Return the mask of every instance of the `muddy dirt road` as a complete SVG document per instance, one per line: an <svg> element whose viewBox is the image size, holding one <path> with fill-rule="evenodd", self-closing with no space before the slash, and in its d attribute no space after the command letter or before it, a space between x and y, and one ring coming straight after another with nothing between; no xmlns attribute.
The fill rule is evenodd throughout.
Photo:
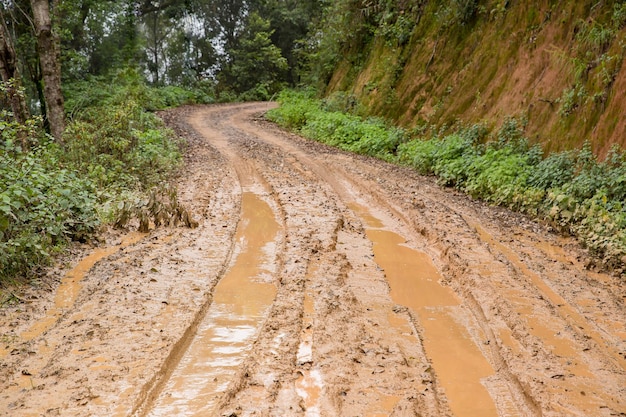
<svg viewBox="0 0 626 417"><path fill-rule="evenodd" d="M0 415L7 416L474 416L626 416L626 284L617 278L585 270L585 257L573 242L557 237L525 218L469 200L403 168L337 151L284 132L258 118L270 105L264 103L178 109L163 116L190 143L188 165L179 185L181 199L201 222L197 229L158 229L147 235L133 233L112 238L104 248L82 250L64 270L54 271L23 297L23 302L0 309Z"/></svg>

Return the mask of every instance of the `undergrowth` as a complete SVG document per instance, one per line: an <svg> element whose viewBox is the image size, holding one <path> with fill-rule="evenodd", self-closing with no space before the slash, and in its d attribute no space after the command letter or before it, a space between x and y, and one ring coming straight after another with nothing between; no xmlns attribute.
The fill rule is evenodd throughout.
<svg viewBox="0 0 626 417"><path fill-rule="evenodd" d="M97 188L93 181L74 172L61 164L62 152L58 146L44 137L39 138L41 142L27 152L23 151L12 139L6 138L15 132L15 125L0 121L0 128L4 140L0 148L0 211L0 281L20 275L39 266L47 264L53 255L59 251L68 240L83 240L97 227L99 220L97 209Z"/></svg>
<svg viewBox="0 0 626 417"><path fill-rule="evenodd" d="M615 148L605 161L598 161L588 145L579 150L551 154L544 158L541 148L529 144L518 121L514 119L507 120L499 131L489 135L485 127L478 125L461 129L452 134L435 136L431 138L415 137L378 119L365 119L328 108L310 92L285 91L279 97L280 107L267 113L268 118L309 138L346 150L410 166L425 175L436 175L440 184L457 188L477 198L534 216L548 222L562 232L575 235L606 267L623 271L626 260L626 154Z"/></svg>
<svg viewBox="0 0 626 417"><path fill-rule="evenodd" d="M165 184L181 163L181 145L153 113L147 111L188 103L212 101L199 91L191 92L176 87L148 88L133 71L125 71L113 80L95 79L66 86L68 122L61 145L43 133L39 119L31 119L24 126L12 122L8 116L0 119L0 283L26 276L47 264L72 240L84 241L92 237L102 224L116 222L125 227L133 216L145 231L146 213L154 224L179 222L191 226L195 224L189 213L180 206ZM23 135L28 137L29 149L22 148ZM143 202L150 202L149 208Z"/></svg>

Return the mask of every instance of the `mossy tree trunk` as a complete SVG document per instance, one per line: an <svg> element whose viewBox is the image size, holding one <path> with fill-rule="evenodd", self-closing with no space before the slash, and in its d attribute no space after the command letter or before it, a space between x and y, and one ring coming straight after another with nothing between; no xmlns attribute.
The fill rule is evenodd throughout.
<svg viewBox="0 0 626 417"><path fill-rule="evenodd" d="M31 0L31 5L33 13L33 18L40 62L44 84L44 92L47 111L46 115L51 134L58 142L62 142L62 137L65 125L64 102L61 86L60 50L58 37L54 34L50 10L50 5L48 0Z"/></svg>
<svg viewBox="0 0 626 417"><path fill-rule="evenodd" d="M18 66L17 56L5 20L5 15L0 8L0 76L4 85L4 90L11 107L15 121L22 124L28 119L29 115L26 103L25 97L21 90L21 81Z"/></svg>

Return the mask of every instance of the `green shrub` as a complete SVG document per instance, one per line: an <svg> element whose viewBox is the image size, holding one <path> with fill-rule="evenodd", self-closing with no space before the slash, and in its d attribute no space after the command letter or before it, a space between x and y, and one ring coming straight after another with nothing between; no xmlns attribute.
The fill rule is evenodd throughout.
<svg viewBox="0 0 626 417"><path fill-rule="evenodd" d="M0 282L18 276L23 276L48 262L71 240L87 240L103 222L113 220L121 203L144 196L156 186L161 187L181 162L180 145L157 117L144 110L183 103L194 99L188 91L178 88L150 89L131 73L125 73L121 83L107 83L97 79L66 86L67 106L70 119L64 134L64 144L62 148L46 136L37 120L31 120L23 125L0 120ZM25 150L18 145L25 134L32 145L31 149Z"/></svg>
<svg viewBox="0 0 626 417"><path fill-rule="evenodd" d="M85 174L102 188L140 188L146 190L158 183L166 173L171 171L179 165L181 157L178 147L160 121L152 114L144 113L137 102L130 100L120 105L95 108L84 111L82 117L68 125L65 135L66 162L76 170Z"/></svg>
<svg viewBox="0 0 626 417"><path fill-rule="evenodd" d="M438 176L439 183L449 186L455 186L461 189L469 174L468 169L471 162L477 153L477 149L472 146L472 142L467 138L457 134L453 134L437 140L439 143L435 150L433 157L434 162L433 167L433 173Z"/></svg>
<svg viewBox="0 0 626 417"><path fill-rule="evenodd" d="M417 170L421 175L429 175L434 173L435 155L440 142L434 139L432 140L412 140L408 142L402 143L398 146L397 153L397 157L399 162L410 166Z"/></svg>
<svg viewBox="0 0 626 417"><path fill-rule="evenodd" d="M133 69L123 69L112 79L104 77L90 77L85 80L64 85L65 104L66 112L72 118L82 116L82 112L110 106L119 106L129 101L133 101L140 104L140 110L154 111L186 104L207 104L215 102L215 95L212 84L199 82L195 88L189 89L177 86L153 87L146 85L139 73Z"/></svg>
<svg viewBox="0 0 626 417"><path fill-rule="evenodd" d="M347 146L358 140L356 132L352 129L357 121L349 119L345 114L338 112L325 112L317 111L307 115L305 122L301 129L301 133L305 136L324 143L335 146ZM352 128L350 125L352 122Z"/></svg>
<svg viewBox="0 0 626 417"><path fill-rule="evenodd" d="M536 165L534 167L528 179L528 183L533 187L546 190L560 187L569 182L573 179L575 172L575 152L570 151L568 152L563 152L550 154Z"/></svg>
<svg viewBox="0 0 626 417"><path fill-rule="evenodd" d="M523 192L527 187L528 178L532 170L528 155L514 152L509 148L498 148L488 147L486 152L473 160L468 169L471 173L464 188L472 196L496 203L513 207L517 201L515 197Z"/></svg>
<svg viewBox="0 0 626 417"><path fill-rule="evenodd" d="M395 156L398 146L405 141L407 136L405 132L401 129L387 126L382 120L370 118L363 123L359 133L359 139L346 149L353 152L378 157L382 159L389 160Z"/></svg>
<svg viewBox="0 0 626 417"><path fill-rule="evenodd" d="M289 90L284 90L279 95L277 100L282 105L278 108L270 110L267 114L268 119L290 129L299 130L305 125L309 116L320 110L320 103L313 99L313 94L310 92L295 91Z"/></svg>
<svg viewBox="0 0 626 417"><path fill-rule="evenodd" d="M64 167L60 159L61 151L56 144L43 140L41 144L27 152L15 149L9 140L0 149L0 208L0 281L18 274L24 274L33 268L49 262L52 256L69 240L82 240L87 238L99 224L99 220L96 205L96 193L95 184L89 180Z"/></svg>

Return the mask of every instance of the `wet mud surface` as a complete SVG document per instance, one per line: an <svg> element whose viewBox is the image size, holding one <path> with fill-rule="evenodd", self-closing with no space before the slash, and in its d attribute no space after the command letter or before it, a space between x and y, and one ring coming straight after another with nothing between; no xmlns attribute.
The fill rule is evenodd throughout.
<svg viewBox="0 0 626 417"><path fill-rule="evenodd" d="M112 234L100 248L82 248L66 266L50 272L37 287L25 292L22 303L0 308L0 415L5 416L537 416L626 416L626 286L622 279L587 270L584 254L574 242L549 233L545 228L521 216L474 202L406 169L332 149L282 131L259 117L271 104L249 104L182 108L162 114L166 122L189 141L186 170L179 181L179 196L201 224L197 229L156 229L147 234Z"/></svg>

